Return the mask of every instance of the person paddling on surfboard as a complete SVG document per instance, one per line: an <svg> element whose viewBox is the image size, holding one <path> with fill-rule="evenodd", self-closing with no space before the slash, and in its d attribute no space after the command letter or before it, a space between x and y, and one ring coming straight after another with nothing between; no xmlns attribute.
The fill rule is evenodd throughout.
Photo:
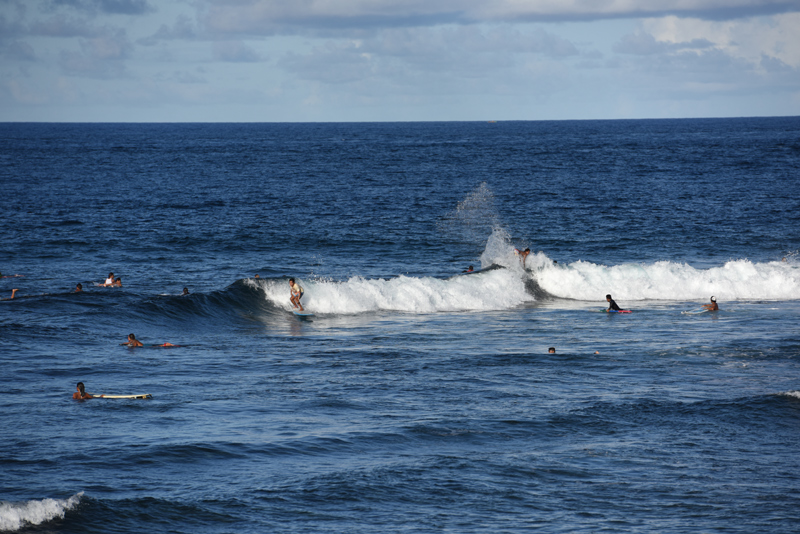
<svg viewBox="0 0 800 534"><path fill-rule="evenodd" d="M291 295L290 300L295 308L299 308L300 312L305 310L300 302L301 297L303 296L304 292L303 288L296 283L294 278L290 278L289 280Z"/></svg>
<svg viewBox="0 0 800 534"><path fill-rule="evenodd" d="M127 336L128 341L124 343L120 344L120 345L132 347L142 347L143 343L135 338L135 335L132 333Z"/></svg>
<svg viewBox="0 0 800 534"><path fill-rule="evenodd" d="M77 382L77 391L73 395L73 399L83 400L84 399L91 399L95 397L90 394L85 392L85 385L81 382ZM104 397L104 395L97 396L100 398Z"/></svg>
<svg viewBox="0 0 800 534"><path fill-rule="evenodd" d="M712 303L701 306L709 311L717 311L720 309L719 308L716 301L714 296L711 296L711 302Z"/></svg>
<svg viewBox="0 0 800 534"><path fill-rule="evenodd" d="M620 307L618 306L616 302L612 299L610 294L607 294L606 297L607 302L609 302L609 308L605 311L609 312L614 311L618 312L621 311Z"/></svg>
<svg viewBox="0 0 800 534"><path fill-rule="evenodd" d="M136 339L134 334L132 333L128 335L128 342L120 344L120 345L132 347L143 347L144 345L142 342ZM167 342L166 343L155 345L149 345L147 346L164 347L178 347L181 345L175 345L171 343Z"/></svg>

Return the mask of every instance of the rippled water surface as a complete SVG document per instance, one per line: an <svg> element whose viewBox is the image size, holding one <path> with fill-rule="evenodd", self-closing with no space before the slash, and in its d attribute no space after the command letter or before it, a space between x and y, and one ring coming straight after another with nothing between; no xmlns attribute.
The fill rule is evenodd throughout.
<svg viewBox="0 0 800 534"><path fill-rule="evenodd" d="M800 519L800 326L800 118L488 123L112 125L0 124L0 177L5 199L0 216L0 298L18 297L0 302L0 356L5 384L0 413L0 531L86 533L371 532L706 532L755 533L796 532ZM298 278L311 319L292 315L287 279ZM70 398L79 380L94 394L152 394L152 400ZM631 314L605 314L607 292ZM122 279L122 288L98 287L111 270ZM120 347L131 331L146 347ZM699 313L713 294L721 311ZM532 249L523 266L515 250Z"/></svg>

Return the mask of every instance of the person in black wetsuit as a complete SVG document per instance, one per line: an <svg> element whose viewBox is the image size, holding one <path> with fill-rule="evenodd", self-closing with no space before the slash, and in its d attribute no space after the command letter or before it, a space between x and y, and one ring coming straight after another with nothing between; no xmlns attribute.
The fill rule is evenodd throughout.
<svg viewBox="0 0 800 534"><path fill-rule="evenodd" d="M609 302L609 308L605 311L609 312L614 311L620 311L620 308L612 298L610 294L607 294L606 297L607 302Z"/></svg>

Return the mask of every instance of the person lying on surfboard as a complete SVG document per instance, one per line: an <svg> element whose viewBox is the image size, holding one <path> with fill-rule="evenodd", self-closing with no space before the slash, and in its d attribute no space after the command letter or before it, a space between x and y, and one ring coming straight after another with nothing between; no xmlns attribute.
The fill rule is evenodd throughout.
<svg viewBox="0 0 800 534"><path fill-rule="evenodd" d="M290 278L289 280L291 295L290 300L292 303L294 308L299 308L300 312L305 310L300 302L301 297L303 296L304 292L303 288L296 283L294 278Z"/></svg>
<svg viewBox="0 0 800 534"><path fill-rule="evenodd" d="M102 285L106 287L110 287L113 286L114 282L114 273L110 272L107 279L105 281Z"/></svg>
<svg viewBox="0 0 800 534"><path fill-rule="evenodd" d="M85 392L85 385L81 382L77 382L77 391L73 395L73 399L79 399L79 400L96 398L90 394ZM100 398L104 397L104 395L97 396Z"/></svg>
<svg viewBox="0 0 800 534"><path fill-rule="evenodd" d="M134 334L132 333L128 335L128 341L124 343L119 344L123 346L136 347L142 347L145 345L141 341L137 340ZM171 343L166 342L166 343L155 345L149 345L147 346L166 347L177 347L180 345L175 345Z"/></svg>
<svg viewBox="0 0 800 534"><path fill-rule="evenodd" d="M142 347L143 343L135 338L135 335L132 333L127 336L128 341L124 343L123 343L119 345L134 347Z"/></svg>
<svg viewBox="0 0 800 534"><path fill-rule="evenodd" d="M712 303L701 306L709 311L717 311L720 309L719 308L716 301L714 296L711 296L711 302Z"/></svg>
<svg viewBox="0 0 800 534"><path fill-rule="evenodd" d="M611 311L618 312L624 311L626 310L621 310L619 306L617 304L612 298L610 294L607 294L606 297L607 302L609 302L609 308L605 311L608 312L613 312Z"/></svg>

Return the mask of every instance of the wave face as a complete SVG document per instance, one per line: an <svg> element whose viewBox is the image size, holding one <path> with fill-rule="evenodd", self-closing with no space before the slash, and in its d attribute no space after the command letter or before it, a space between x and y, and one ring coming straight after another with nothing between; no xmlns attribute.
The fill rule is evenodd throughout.
<svg viewBox="0 0 800 534"><path fill-rule="evenodd" d="M316 313L333 314L352 314L379 311L391 311L415 313L425 313L463 311L485 311L506 309L535 300L526 290L525 281L513 271L502 269L456 277L445 280L431 277L413 277L401 276L391 279L369 279L354 277L342 282L321 280L298 280L304 288L303 304ZM281 280L251 280L247 282L261 289L270 303L277 307L290 309L288 282Z"/></svg>
<svg viewBox="0 0 800 534"><path fill-rule="evenodd" d="M83 492L64 500L52 499L34 500L21 503L0 502L0 532L16 531L31 526L39 525L55 519L63 519L67 511L74 509L80 502Z"/></svg>

